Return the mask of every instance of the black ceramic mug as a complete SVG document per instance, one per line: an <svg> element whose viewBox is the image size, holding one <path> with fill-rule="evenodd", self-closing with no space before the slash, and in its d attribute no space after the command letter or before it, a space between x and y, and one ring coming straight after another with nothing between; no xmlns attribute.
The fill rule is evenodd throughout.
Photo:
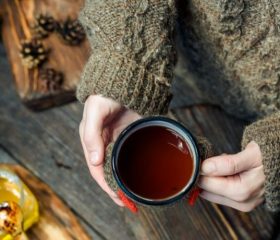
<svg viewBox="0 0 280 240"><path fill-rule="evenodd" d="M120 134L113 146L109 147L109 158L107 155L105 166L105 177L111 188L116 191L123 201L131 207L134 204L139 204L147 206L160 206L172 204L183 198L189 198L193 203L198 194L198 190L195 184L198 179L200 170L201 160L209 156L209 145L205 138L196 137L184 126L180 123L167 117L157 116L153 116L137 120L124 129Z"/></svg>

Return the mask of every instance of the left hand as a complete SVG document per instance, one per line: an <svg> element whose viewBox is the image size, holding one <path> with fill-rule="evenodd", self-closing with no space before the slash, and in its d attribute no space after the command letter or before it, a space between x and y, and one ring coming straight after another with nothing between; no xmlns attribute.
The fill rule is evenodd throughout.
<svg viewBox="0 0 280 240"><path fill-rule="evenodd" d="M202 175L198 183L199 187L203 190L200 194L201 197L210 201L216 203L228 206L244 212L248 212L252 210L257 206L264 201L264 186L265 176L263 171L262 158L261 152L259 146L256 142L251 141L244 150L236 154L225 154L218 156L212 157L203 161L201 171Z"/></svg>
<svg viewBox="0 0 280 240"><path fill-rule="evenodd" d="M115 141L123 129L133 122L142 117L132 110L128 109L112 99L104 97L100 95L92 95L87 98L85 103L83 117L79 129L81 141L88 167L92 176L103 190L109 195L114 202L120 206L124 206L123 202L119 198L117 194L110 188L104 177L104 167L103 169L106 148L108 144Z"/></svg>

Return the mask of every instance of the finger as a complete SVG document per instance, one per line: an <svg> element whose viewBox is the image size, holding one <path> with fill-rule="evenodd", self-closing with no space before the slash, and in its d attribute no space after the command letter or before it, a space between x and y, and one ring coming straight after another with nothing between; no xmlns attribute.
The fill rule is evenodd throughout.
<svg viewBox="0 0 280 240"><path fill-rule="evenodd" d="M220 195L229 198L231 194L230 195L231 189L228 189L233 187L227 185L230 185L225 177L211 177L203 176L199 179L198 184L198 186L205 191Z"/></svg>
<svg viewBox="0 0 280 240"><path fill-rule="evenodd" d="M109 186L105 180L104 176L103 165L95 166L93 166L89 163L88 154L86 150L85 145L82 139L84 138L81 138L82 146L85 153L85 155L87 162L88 167L92 176L96 181L99 186L109 195L114 202L120 206L124 206L124 205L121 200L120 200L116 194ZM83 128L83 124L81 124L81 133L85 132L84 131Z"/></svg>
<svg viewBox="0 0 280 240"><path fill-rule="evenodd" d="M234 201L225 197L205 191L203 191L199 194L202 198L212 202L215 203L231 207L238 210L245 212L249 212L251 211L260 204L264 201L264 197L256 198L247 202L241 202Z"/></svg>
<svg viewBox="0 0 280 240"><path fill-rule="evenodd" d="M89 158L88 153L86 150L85 144L83 140L83 135L82 137L84 130L84 122L81 122L80 129L81 141L85 156L88 167L92 176L105 192L107 192L110 196L114 197L118 197L117 196L109 187L105 181L104 174L103 170L102 172L103 167L102 165L96 166L92 166L89 162Z"/></svg>
<svg viewBox="0 0 280 240"><path fill-rule="evenodd" d="M106 108L102 107L101 106L100 102L95 99L97 98L90 98L87 100L86 111L85 124L84 128L83 141L84 142L89 159L89 163L96 166L102 163L104 156L104 142L102 137L103 123L105 119L108 114L108 110Z"/></svg>
<svg viewBox="0 0 280 240"><path fill-rule="evenodd" d="M259 190L257 189L264 189L265 177L264 173L263 166L262 166L255 168L245 172L241 173L240 176L241 185L245 188L243 191L246 191L246 187L248 192L251 191L251 195L255 195L253 194Z"/></svg>
<svg viewBox="0 0 280 240"><path fill-rule="evenodd" d="M88 167L92 176L100 187L101 187L103 191L104 191L111 197L114 202L120 206L124 206L124 205L117 195L109 186L105 180L104 175L103 165L96 166L92 166L89 162L88 153L87 153L85 145L83 141L84 126L84 122L82 121L79 128L82 146L84 151L85 156Z"/></svg>
<svg viewBox="0 0 280 240"><path fill-rule="evenodd" d="M225 177L210 177L204 176L200 178L198 183L199 187L206 191L223 196L232 200L241 202L242 201L246 201L256 196L261 189L263 189L263 184L259 184L259 182L257 181L245 182L241 179L239 175L233 175L235 176Z"/></svg>
<svg viewBox="0 0 280 240"><path fill-rule="evenodd" d="M207 159L202 162L201 175L217 176L225 176L232 175L251 169L259 166L262 164L261 161L260 152L259 148L257 144L253 142L247 145L246 149L236 154L221 155Z"/></svg>

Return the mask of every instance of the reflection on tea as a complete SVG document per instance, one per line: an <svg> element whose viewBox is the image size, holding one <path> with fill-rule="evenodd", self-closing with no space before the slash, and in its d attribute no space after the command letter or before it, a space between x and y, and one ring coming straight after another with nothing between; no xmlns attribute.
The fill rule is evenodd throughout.
<svg viewBox="0 0 280 240"><path fill-rule="evenodd" d="M121 180L128 189L135 194L143 198L154 200L169 198L182 190L190 180L193 174L194 164L189 148L187 144L182 137L173 131L163 126L149 126L138 130L133 133L125 140L119 153L117 168Z"/></svg>

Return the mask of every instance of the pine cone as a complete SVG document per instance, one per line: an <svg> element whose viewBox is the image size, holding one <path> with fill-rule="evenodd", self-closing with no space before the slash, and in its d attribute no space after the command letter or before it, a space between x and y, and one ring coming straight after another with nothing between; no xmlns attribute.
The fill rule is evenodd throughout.
<svg viewBox="0 0 280 240"><path fill-rule="evenodd" d="M84 30L82 26L78 20L72 20L69 18L64 22L59 24L57 30L61 37L64 41L66 44L73 45L78 45L84 40L86 35Z"/></svg>
<svg viewBox="0 0 280 240"><path fill-rule="evenodd" d="M30 39L32 40L26 40L22 42L20 51L20 55L22 59L23 64L28 68L31 69L36 67L42 63L47 59L47 55L48 53L41 42L35 39Z"/></svg>
<svg viewBox="0 0 280 240"><path fill-rule="evenodd" d="M45 69L41 69L39 73L39 76L40 82L44 92L55 92L61 90L62 85L63 81L63 73L55 70L52 68L47 68Z"/></svg>
<svg viewBox="0 0 280 240"><path fill-rule="evenodd" d="M57 26L57 22L54 19L54 18L48 15L39 14L36 18L36 23L34 27L33 26L33 31L36 38L41 39L46 38L49 34L55 30Z"/></svg>

